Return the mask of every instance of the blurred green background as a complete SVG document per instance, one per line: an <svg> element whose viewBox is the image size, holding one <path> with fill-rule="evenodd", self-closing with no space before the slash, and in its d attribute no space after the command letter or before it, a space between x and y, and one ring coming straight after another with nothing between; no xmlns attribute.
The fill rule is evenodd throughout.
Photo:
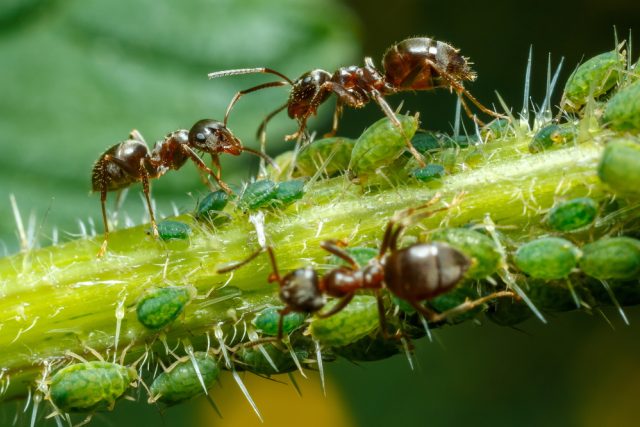
<svg viewBox="0 0 640 427"><path fill-rule="evenodd" d="M14 194L25 222L32 213L34 234L42 245L48 244L56 233L61 241L86 231L102 232L98 195L88 196L91 165L104 150L125 138L132 128L140 129L150 145L172 130L189 127L200 118L221 118L227 103L236 91L272 79L268 76L245 76L207 81L206 72L229 68L270 66L294 78L313 68L334 69L340 65L361 64L363 55L371 56L378 65L387 46L409 36L431 36L460 48L475 64L479 79L468 88L486 105L496 102L495 89L517 110L521 109L524 72L529 46L533 45L532 98L539 103L544 95L548 52L554 65L565 56L562 83L580 60L614 48L613 25L617 26L619 38L626 38L629 28L640 32L640 2L633 0L447 2L443 1L317 0L191 0L187 1L3 0L0 11L0 255L17 252L19 244L8 195ZM465 425L572 426L637 425L637 399L640 394L639 344L637 334L640 310L629 310L632 327L624 327L614 312L607 312L615 331L600 317L574 314L553 317L549 327L530 320L520 331L486 325L481 328L469 325L439 331L437 343L420 343L417 352L418 369L412 373L402 357L358 367L342 362L329 366L329 398L318 397L316 381L302 399L283 386L257 392L256 401L273 412L266 425ZM218 420L202 400L159 412L153 407L123 402L114 413L97 416L93 425L233 425L234 410L252 417L245 402L232 405L225 397L236 387L227 378L224 389L213 393L221 398L225 420ZM191 164L152 183L159 214L192 210L196 198L206 191ZM257 148L254 132L264 116L286 100L287 88L274 88L248 96L239 103L229 124L246 145ZM423 128L450 130L456 97L442 91L393 96L389 102L421 113ZM345 111L340 133L353 137L382 114L375 104L360 111ZM223 159L223 177L232 183L248 179L256 170L256 161L249 156ZM273 155L287 147L281 136L296 129L283 113L269 128L268 151ZM123 206L133 223L140 223L146 213L136 186ZM328 104L310 126L322 132L329 129L331 108ZM0 425L11 425L16 407L12 402L0 409ZM22 415L18 424L25 425L28 415Z"/></svg>

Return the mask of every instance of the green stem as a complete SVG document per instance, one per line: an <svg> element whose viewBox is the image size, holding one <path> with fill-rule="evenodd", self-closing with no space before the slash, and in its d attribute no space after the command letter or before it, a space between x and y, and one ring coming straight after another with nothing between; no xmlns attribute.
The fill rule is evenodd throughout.
<svg viewBox="0 0 640 427"><path fill-rule="evenodd" d="M145 234L148 225L112 232L107 255L101 259L96 258L102 238L77 240L61 245L35 250L0 260L0 367L4 369L2 381L10 383L1 400L24 395L43 369L43 361L65 357L67 351L82 353L88 346L113 359L118 307L124 307L117 352L131 345L130 352L137 355L159 334L147 330L136 320L135 305L146 290L170 283L192 285L199 295L190 302L182 316L165 332L168 341L204 336L215 325L278 302L275 286L266 282L270 269L266 256L259 256L249 265L234 272L233 276L217 274L216 269L225 263L242 260L258 247L257 234L247 215L238 208L232 211L232 221L213 229L187 216L178 218L195 228L189 241L159 242ZM556 197L578 197L587 195L597 199L605 196L595 170L603 149L599 143L591 142L533 155L527 151L528 138L489 143L480 149L484 156L482 167L467 170L445 177L438 189L412 181L386 188L366 189L341 177L309 184L303 199L283 210L265 210L265 232L268 242L274 245L280 269L286 271L314 261L320 263L326 258L318 243L327 238L348 239L351 244L377 245L387 221L398 210L422 204L439 192L446 203L463 194L459 204L422 222L428 231L444 225L459 226L473 221L480 222L489 214L494 223L515 228L514 235L527 240L533 232L530 225L539 223L541 215L552 206Z"/></svg>

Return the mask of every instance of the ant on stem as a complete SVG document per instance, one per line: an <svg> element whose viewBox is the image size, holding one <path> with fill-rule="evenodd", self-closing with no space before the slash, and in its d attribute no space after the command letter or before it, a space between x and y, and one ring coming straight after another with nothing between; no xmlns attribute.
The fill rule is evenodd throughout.
<svg viewBox="0 0 640 427"><path fill-rule="evenodd" d="M118 198L121 190L139 181L142 183L154 237L159 237L150 197L150 180L163 176L167 171L180 169L190 158L198 168L214 178L222 190L230 194L232 190L221 178L221 169L219 161L219 154L226 153L237 156L244 151L257 155L273 164L273 160L264 154L243 146L240 140L221 122L210 119L203 119L194 124L190 130L179 130L166 135L164 139L156 143L151 152L142 136L136 129L131 132L128 139L111 147L102 154L93 166L92 175L92 191L101 193L101 204L104 227L104 240L98 253L98 257L102 257L106 252L109 232L106 209L107 192L118 191ZM207 167L196 151L210 154L216 172Z"/></svg>
<svg viewBox="0 0 640 427"><path fill-rule="evenodd" d="M467 301L440 314L423 305L422 301L430 300L455 288L473 263L465 254L443 242L417 243L401 249L397 245L402 232L411 224L440 212L447 210L449 206L425 211L441 199L438 193L424 205L399 212L388 223L377 256L364 266L360 266L349 253L344 250L346 243L335 240L326 240L320 244L323 249L347 262L348 266L338 267L320 276L316 270L309 266L297 269L283 276L279 273L273 248L269 246L260 249L241 262L218 269L218 273L230 272L247 264L264 251L268 253L272 269L267 281L279 283L279 297L287 306L280 311L277 340L283 339L283 317L290 312L312 313L321 318L332 316L345 308L359 290L373 290L377 298L381 331L384 337L398 339L403 336L400 330L394 336L388 333L385 311L381 290L385 288L394 295L406 301L431 323L440 323L452 316L465 312L496 298L516 296L514 292L507 290L497 291L472 301ZM331 310L322 312L327 296L341 299Z"/></svg>
<svg viewBox="0 0 640 427"><path fill-rule="evenodd" d="M285 80L264 83L236 93L227 108L224 121L226 123L231 110L235 104L243 95L266 88L288 85L292 86L287 102L268 115L259 127L258 133L263 144L267 122L274 116L286 108L290 118L298 120L299 126L297 132L284 138L288 140L300 137L305 130L308 118L317 113L317 109L333 92L338 98L334 112L332 129L326 136L333 136L337 131L339 120L343 107L360 108L372 100L376 102L395 126L402 130L402 126L395 113L384 97L403 91L431 90L438 88L446 88L457 93L466 113L472 120L480 125L484 125L471 111L462 96L467 98L484 113L497 118L506 118L484 106L464 88L463 81L474 81L477 75L471 68L468 59L459 54L459 50L448 44L431 38L422 37L406 39L390 47L383 56L383 72L378 71L370 57L365 57L363 66L339 67L333 74L321 69L315 69L305 73L294 81L277 71L269 68L251 68L227 70L210 73L209 78L256 73L273 74ZM407 148L423 167L424 160L411 144L409 138L405 135Z"/></svg>

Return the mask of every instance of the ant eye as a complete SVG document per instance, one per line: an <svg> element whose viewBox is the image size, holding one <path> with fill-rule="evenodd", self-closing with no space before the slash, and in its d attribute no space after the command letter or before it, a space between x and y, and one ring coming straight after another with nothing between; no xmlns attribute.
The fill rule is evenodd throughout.
<svg viewBox="0 0 640 427"><path fill-rule="evenodd" d="M201 132L196 134L196 139L199 141L205 141L206 139L206 137L204 133Z"/></svg>

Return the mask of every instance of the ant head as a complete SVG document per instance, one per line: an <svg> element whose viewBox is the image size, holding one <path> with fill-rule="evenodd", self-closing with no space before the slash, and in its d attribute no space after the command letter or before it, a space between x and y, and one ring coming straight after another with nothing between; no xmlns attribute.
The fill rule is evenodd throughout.
<svg viewBox="0 0 640 427"><path fill-rule="evenodd" d="M232 132L221 122L210 119L203 119L194 124L188 134L188 142L190 147L203 152L211 154L225 153L235 155L239 155L242 151L242 144L240 140L234 136Z"/></svg>
<svg viewBox="0 0 640 427"><path fill-rule="evenodd" d="M301 118L305 118L315 113L317 106L326 100L331 93L321 94L319 99L317 96L323 83L331 80L331 74L324 70L319 69L315 69L305 73L294 82L288 101L288 117L297 119Z"/></svg>
<svg viewBox="0 0 640 427"><path fill-rule="evenodd" d="M299 312L313 313L321 309L326 303L326 299L319 286L319 280L317 274L311 267L297 269L284 276L280 284L280 298L293 310Z"/></svg>

